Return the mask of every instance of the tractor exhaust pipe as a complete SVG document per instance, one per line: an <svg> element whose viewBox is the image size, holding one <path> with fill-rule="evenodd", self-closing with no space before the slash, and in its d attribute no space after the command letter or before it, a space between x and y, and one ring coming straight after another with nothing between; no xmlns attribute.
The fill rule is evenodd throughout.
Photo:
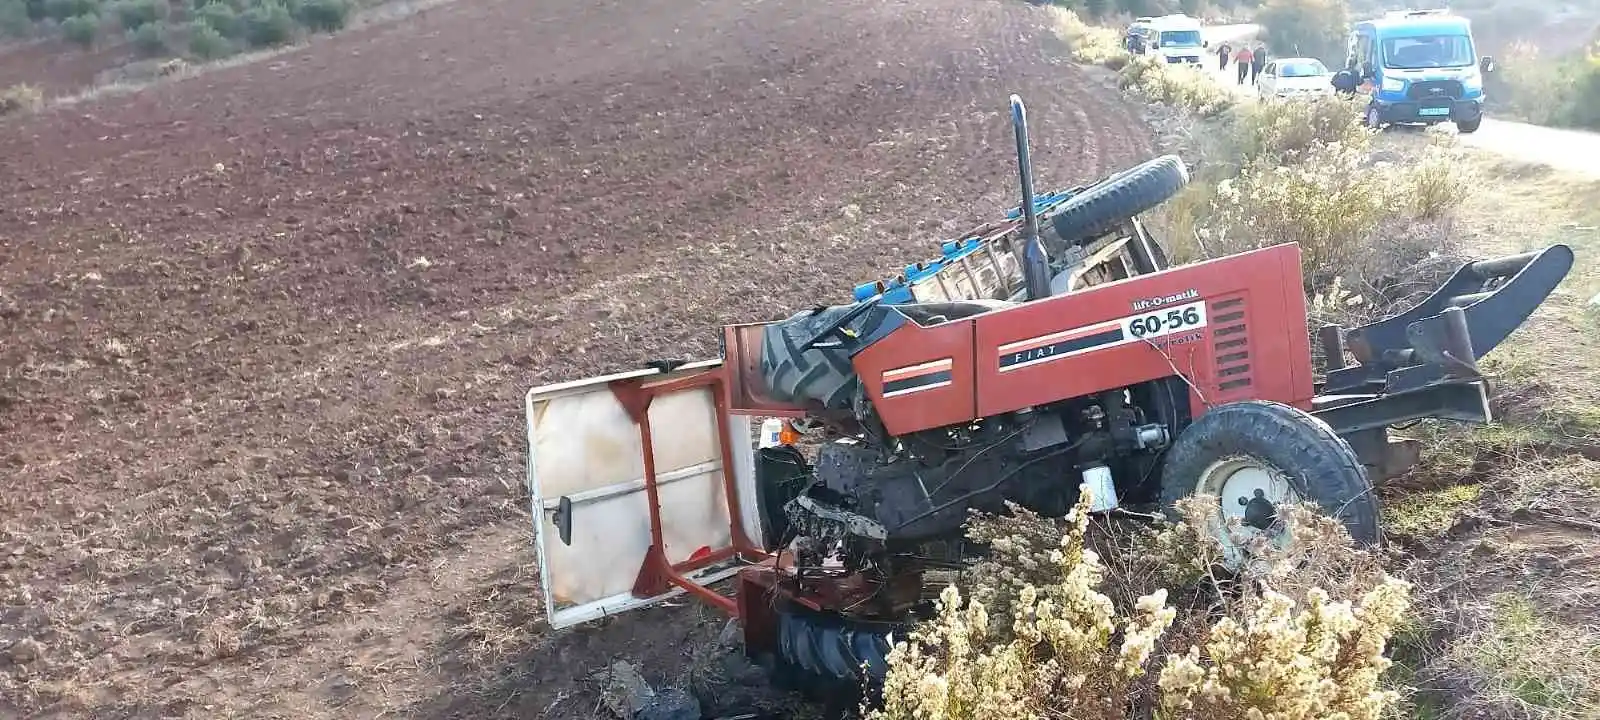
<svg viewBox="0 0 1600 720"><path fill-rule="evenodd" d="M1019 94L1011 94L1010 105L1016 140L1018 164L1022 197L1021 206L1024 220L1023 235L1023 269L1028 301L1035 300L1050 296L1050 276L1047 257L1039 237L1038 220L1034 197L1032 171L1025 106Z"/></svg>

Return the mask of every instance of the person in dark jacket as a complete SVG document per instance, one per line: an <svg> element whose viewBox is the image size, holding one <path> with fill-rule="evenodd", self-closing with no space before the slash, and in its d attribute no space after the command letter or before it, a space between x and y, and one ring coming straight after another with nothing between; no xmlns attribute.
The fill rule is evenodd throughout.
<svg viewBox="0 0 1600 720"><path fill-rule="evenodd" d="M1348 62L1346 67L1334 74L1330 81L1336 92L1347 97L1354 97L1360 84L1360 73L1356 61L1352 58Z"/></svg>
<svg viewBox="0 0 1600 720"><path fill-rule="evenodd" d="M1267 60L1267 53L1263 44L1258 44L1252 54L1250 69L1250 80L1253 85L1256 81L1256 79L1262 71Z"/></svg>
<svg viewBox="0 0 1600 720"><path fill-rule="evenodd" d="M1220 46L1217 51L1219 58L1219 71L1225 71L1227 66L1228 61L1232 53L1232 48L1228 43L1224 42Z"/></svg>

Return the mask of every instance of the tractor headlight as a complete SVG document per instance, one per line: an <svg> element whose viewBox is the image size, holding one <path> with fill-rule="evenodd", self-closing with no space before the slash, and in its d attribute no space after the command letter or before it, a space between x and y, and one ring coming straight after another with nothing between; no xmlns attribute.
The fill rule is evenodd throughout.
<svg viewBox="0 0 1600 720"><path fill-rule="evenodd" d="M1387 77L1383 77L1381 84L1381 90L1384 92L1392 92L1396 93L1401 92L1405 89L1405 81L1399 78Z"/></svg>

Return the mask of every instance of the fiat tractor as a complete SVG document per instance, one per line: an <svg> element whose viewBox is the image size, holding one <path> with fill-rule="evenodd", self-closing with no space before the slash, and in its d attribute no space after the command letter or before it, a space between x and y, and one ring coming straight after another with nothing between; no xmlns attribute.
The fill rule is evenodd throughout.
<svg viewBox="0 0 1600 720"><path fill-rule="evenodd" d="M882 681L892 637L919 617L939 590L929 581L971 562L960 538L971 512L1007 512L1009 502L1046 516L1065 515L1087 487L1093 512L1168 512L1189 496L1214 497L1229 529L1217 538L1236 558L1261 537L1288 532L1276 511L1286 503L1312 503L1339 520L1360 544L1381 542L1374 486L1417 462L1416 443L1390 437L1390 427L1427 418L1490 423L1487 383L1476 362L1521 325L1568 273L1574 257L1566 245L1463 264L1430 296L1401 313L1358 327L1323 326L1316 334L1322 362L1314 363L1300 248L1285 243L1177 267L1137 218L1184 187L1188 171L1176 156L1159 157L1085 186L1035 194L1024 104L1011 97L1021 203L1002 218L941 246L939 257L856 289L850 302L807 308L780 320L726 326L721 359L658 362L640 370L533 389L526 398L530 485L549 623L561 629L688 594L737 619L747 652L787 674L861 690ZM779 424L778 441L756 442L756 420Z"/></svg>

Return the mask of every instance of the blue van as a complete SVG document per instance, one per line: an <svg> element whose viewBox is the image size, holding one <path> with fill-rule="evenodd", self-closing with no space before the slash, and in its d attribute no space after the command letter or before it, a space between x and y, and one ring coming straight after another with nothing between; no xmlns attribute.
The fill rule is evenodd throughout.
<svg viewBox="0 0 1600 720"><path fill-rule="evenodd" d="M1391 12L1383 18L1355 23L1351 34L1349 63L1361 73L1362 91L1370 96L1365 121L1371 127L1399 123L1435 124L1451 120L1462 134L1477 131L1483 116L1483 75L1494 68L1491 57L1477 57L1469 20L1442 10Z"/></svg>

